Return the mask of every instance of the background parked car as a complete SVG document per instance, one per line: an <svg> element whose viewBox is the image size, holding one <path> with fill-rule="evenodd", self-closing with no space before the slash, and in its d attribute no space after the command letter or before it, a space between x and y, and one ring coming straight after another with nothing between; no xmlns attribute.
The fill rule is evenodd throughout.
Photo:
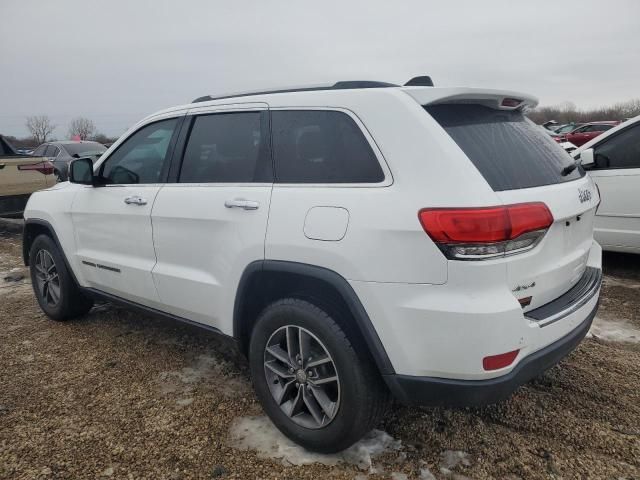
<svg viewBox="0 0 640 480"><path fill-rule="evenodd" d="M55 184L54 166L44 158L38 158L18 154L10 143L0 135L0 215L4 216L21 214L31 193Z"/></svg>
<svg viewBox="0 0 640 480"><path fill-rule="evenodd" d="M579 147L608 130L613 128L621 122L618 121L601 121L597 122L590 122L568 133L554 138L560 143L565 142L569 142Z"/></svg>
<svg viewBox="0 0 640 480"><path fill-rule="evenodd" d="M566 134L584 125L584 123L578 123L572 122L567 124L555 126L553 129L554 132L558 134Z"/></svg>
<svg viewBox="0 0 640 480"><path fill-rule="evenodd" d="M602 201L595 219L595 237L605 250L640 253L640 115L611 129L602 135L585 144L574 152L573 156L580 159L600 190Z"/></svg>
<svg viewBox="0 0 640 480"><path fill-rule="evenodd" d="M43 156L53 163L58 181L67 181L68 167L71 160L78 158L87 157L91 158L94 163L107 149L105 146L97 142L89 141L59 141L57 142L49 142L41 145L34 151L33 155L38 156Z"/></svg>
<svg viewBox="0 0 640 480"><path fill-rule="evenodd" d="M564 137L554 131L547 128L542 129L549 135L557 142L558 142L563 149L568 152L574 151L578 147L570 142L564 140Z"/></svg>

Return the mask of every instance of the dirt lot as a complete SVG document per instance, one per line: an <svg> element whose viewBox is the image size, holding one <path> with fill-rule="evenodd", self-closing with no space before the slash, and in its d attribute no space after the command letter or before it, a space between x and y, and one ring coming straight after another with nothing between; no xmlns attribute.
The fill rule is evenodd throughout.
<svg viewBox="0 0 640 480"><path fill-rule="evenodd" d="M607 254L602 306L592 335L565 361L519 391L507 403L482 409L427 409L395 407L377 432L340 456L310 455L282 438L264 418L248 381L246 365L228 346L205 332L105 305L98 306L85 318L61 324L46 319L37 306L21 262L20 236L0 231L0 479L65 478L185 479L190 478L368 479L443 478L640 478L640 257Z"/></svg>

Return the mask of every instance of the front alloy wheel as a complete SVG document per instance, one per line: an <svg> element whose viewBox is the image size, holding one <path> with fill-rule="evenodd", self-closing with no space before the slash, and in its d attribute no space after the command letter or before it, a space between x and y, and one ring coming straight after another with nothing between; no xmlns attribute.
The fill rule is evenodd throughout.
<svg viewBox="0 0 640 480"><path fill-rule="evenodd" d="M38 291L41 299L50 307L54 307L59 303L60 299L61 287L59 274L54 260L50 253L46 250L42 249L37 252L35 262L35 274Z"/></svg>
<svg viewBox="0 0 640 480"><path fill-rule="evenodd" d="M33 241L29 249L29 259L31 283L38 303L45 314L55 320L67 320L87 313L93 305L93 300L82 293L73 278L57 245L49 235L40 234Z"/></svg>

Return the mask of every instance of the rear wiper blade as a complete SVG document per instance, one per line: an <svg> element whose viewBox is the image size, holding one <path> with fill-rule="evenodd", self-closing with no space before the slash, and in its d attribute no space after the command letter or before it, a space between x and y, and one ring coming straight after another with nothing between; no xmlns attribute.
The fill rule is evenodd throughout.
<svg viewBox="0 0 640 480"><path fill-rule="evenodd" d="M562 169L561 174L562 176L566 176L573 172L578 166L578 163L576 162L572 164L567 166Z"/></svg>

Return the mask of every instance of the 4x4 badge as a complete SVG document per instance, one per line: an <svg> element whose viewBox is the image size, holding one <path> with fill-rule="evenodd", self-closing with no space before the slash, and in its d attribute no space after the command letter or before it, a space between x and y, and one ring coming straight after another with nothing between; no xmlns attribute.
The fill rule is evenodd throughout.
<svg viewBox="0 0 640 480"><path fill-rule="evenodd" d="M584 203L590 201L592 197L592 194L590 190L588 190L578 189L579 193L579 199L580 203Z"/></svg>

